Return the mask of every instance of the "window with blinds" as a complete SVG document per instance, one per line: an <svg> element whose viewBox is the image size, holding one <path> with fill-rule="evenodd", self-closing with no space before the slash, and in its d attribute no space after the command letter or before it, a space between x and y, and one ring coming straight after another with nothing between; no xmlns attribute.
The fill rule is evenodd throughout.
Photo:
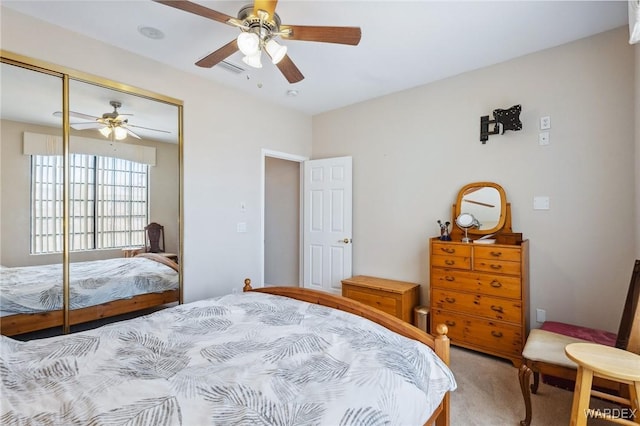
<svg viewBox="0 0 640 426"><path fill-rule="evenodd" d="M144 228L148 222L148 165L116 158L79 154L69 154L69 217L70 251L116 248L130 246L141 246L145 244ZM63 157L48 155L32 155L32 175L31 254L55 253L62 251L62 225Z"/></svg>

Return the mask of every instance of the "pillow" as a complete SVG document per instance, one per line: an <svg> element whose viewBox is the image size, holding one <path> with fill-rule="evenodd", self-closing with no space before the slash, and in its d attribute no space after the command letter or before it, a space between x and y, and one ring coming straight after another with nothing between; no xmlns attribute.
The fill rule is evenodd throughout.
<svg viewBox="0 0 640 426"><path fill-rule="evenodd" d="M629 0L628 4L629 26L630 38L628 43L633 44L640 42L640 0Z"/></svg>

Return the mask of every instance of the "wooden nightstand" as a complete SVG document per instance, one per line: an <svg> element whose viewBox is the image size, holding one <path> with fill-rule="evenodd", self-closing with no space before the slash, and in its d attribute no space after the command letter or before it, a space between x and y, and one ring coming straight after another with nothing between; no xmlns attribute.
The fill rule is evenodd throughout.
<svg viewBox="0 0 640 426"><path fill-rule="evenodd" d="M342 295L370 306L374 307L399 318L409 323L413 324L413 308L419 304L419 284L367 276L355 276L342 281Z"/></svg>

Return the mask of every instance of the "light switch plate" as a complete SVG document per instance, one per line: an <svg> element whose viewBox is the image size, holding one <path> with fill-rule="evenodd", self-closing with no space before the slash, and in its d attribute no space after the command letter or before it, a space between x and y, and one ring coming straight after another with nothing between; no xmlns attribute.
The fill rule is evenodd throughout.
<svg viewBox="0 0 640 426"><path fill-rule="evenodd" d="M534 210L549 210L550 206L550 202L549 197L545 196L534 196L533 202L533 206Z"/></svg>
<svg viewBox="0 0 640 426"><path fill-rule="evenodd" d="M546 130L551 128L550 119L550 117L549 116L545 116L540 118L540 130Z"/></svg>
<svg viewBox="0 0 640 426"><path fill-rule="evenodd" d="M237 232L240 233L246 233L247 231L247 226L246 222L241 222L237 223Z"/></svg>

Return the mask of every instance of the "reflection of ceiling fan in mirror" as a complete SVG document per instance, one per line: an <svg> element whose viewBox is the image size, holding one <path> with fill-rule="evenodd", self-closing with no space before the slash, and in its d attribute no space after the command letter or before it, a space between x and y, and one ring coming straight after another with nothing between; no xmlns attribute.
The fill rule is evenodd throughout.
<svg viewBox="0 0 640 426"><path fill-rule="evenodd" d="M253 5L247 5L241 8L236 18L189 1L174 1L154 0L154 1L210 19L239 28L241 32L237 38L198 61L196 65L209 68L214 66L239 50L244 54L243 60L246 64L255 68L262 68L261 58L262 52L266 52L272 63L276 65L289 83L296 83L305 78L287 54L287 47L279 44L275 39L279 37L289 40L309 41L353 45L358 45L361 38L361 28L355 27L281 25L280 17L275 12L277 0L255 0Z"/></svg>
<svg viewBox="0 0 640 426"><path fill-rule="evenodd" d="M134 114L124 114L117 111L123 105L118 101L110 101L110 105L115 109L112 112L108 112L99 117L73 111L69 111L70 119L76 118L77 119L92 120L88 122L71 123L70 127L77 130L96 129L107 138L111 136L117 140L123 140L129 135L141 140L139 135L130 129L132 128L141 129L155 132L170 133L164 130L155 129L129 124L128 119L124 116L131 116ZM62 112L58 111L52 114L57 117L62 117Z"/></svg>

